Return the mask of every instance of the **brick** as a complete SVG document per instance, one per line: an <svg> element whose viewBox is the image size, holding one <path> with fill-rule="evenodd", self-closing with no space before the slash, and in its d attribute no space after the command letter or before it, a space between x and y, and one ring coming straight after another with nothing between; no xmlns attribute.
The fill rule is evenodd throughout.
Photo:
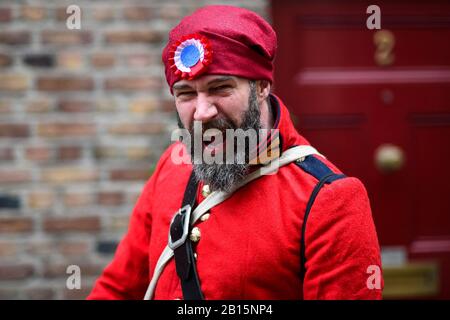
<svg viewBox="0 0 450 320"><path fill-rule="evenodd" d="M81 279L84 275L83 268L81 268L85 266L81 265L78 261L71 261L70 263L52 262L48 262L44 265L43 270L43 276L46 278L66 278L70 275L67 272L67 267L71 265L75 265L79 267L80 267L80 269Z"/></svg>
<svg viewBox="0 0 450 320"><path fill-rule="evenodd" d="M150 30L120 30L116 31L110 31L105 33L104 37L104 41L109 44L125 44L140 43L149 44L153 43L156 44L160 43L163 39L161 32L154 31Z"/></svg>
<svg viewBox="0 0 450 320"><path fill-rule="evenodd" d="M108 146L96 146L94 150L94 154L96 159L111 159L120 158L120 153L118 149L119 148Z"/></svg>
<svg viewBox="0 0 450 320"><path fill-rule="evenodd" d="M104 6L100 6L92 9L93 11L92 17L96 20L101 22L105 22L114 20L115 16L115 12L113 8Z"/></svg>
<svg viewBox="0 0 450 320"><path fill-rule="evenodd" d="M47 9L43 7L39 7L35 6L25 5L26 6L22 6L20 11L22 19L32 21L40 21L46 18L47 16Z"/></svg>
<svg viewBox="0 0 450 320"><path fill-rule="evenodd" d="M49 262L51 261L44 263L43 270L43 277L48 278L67 278L68 274L67 273L67 268L70 264L59 263L55 262ZM80 276L83 276L82 272Z"/></svg>
<svg viewBox="0 0 450 320"><path fill-rule="evenodd" d="M91 77L61 76L42 76L37 79L37 89L44 91L88 91L93 90L94 86L94 82ZM1 87L1 81L0 83L0 89Z"/></svg>
<svg viewBox="0 0 450 320"><path fill-rule="evenodd" d="M92 35L89 31L71 30L67 30L62 31L58 30L47 30L42 32L41 37L43 44L58 45L65 45L63 46L72 45L77 45L90 44L92 41Z"/></svg>
<svg viewBox="0 0 450 320"><path fill-rule="evenodd" d="M101 254L109 254L113 255L116 250L118 243L117 241L113 241L109 240L110 241L106 241L102 240L104 241L98 241L96 245L96 251Z"/></svg>
<svg viewBox="0 0 450 320"><path fill-rule="evenodd" d="M115 232L123 232L127 230L129 223L130 216L114 216L112 217L111 218L110 224L108 230L108 231Z"/></svg>
<svg viewBox="0 0 450 320"><path fill-rule="evenodd" d="M113 54L107 53L96 53L92 55L91 60L91 65L92 65L97 68L105 68L114 66L115 62L115 57Z"/></svg>
<svg viewBox="0 0 450 320"><path fill-rule="evenodd" d="M131 112L136 113L149 113L155 111L157 108L157 101L153 99L137 99L139 100L135 100L131 101L129 108Z"/></svg>
<svg viewBox="0 0 450 320"><path fill-rule="evenodd" d="M33 100L28 102L26 105L26 112L29 113L43 113L47 112L52 111L53 107L52 103L49 99L45 99L43 98L41 99Z"/></svg>
<svg viewBox="0 0 450 320"><path fill-rule="evenodd" d="M3 258L8 257L12 257L16 256L19 251L17 243L16 243L9 241L0 241L0 257Z"/></svg>
<svg viewBox="0 0 450 320"><path fill-rule="evenodd" d="M69 112L75 112L73 113L80 112L88 112L93 111L93 105L91 101L75 100L61 100L60 102L59 100L57 107L58 111Z"/></svg>
<svg viewBox="0 0 450 320"><path fill-rule="evenodd" d="M102 191L97 194L97 200L98 204L105 206L116 206L120 205L124 203L124 196L123 192L117 191Z"/></svg>
<svg viewBox="0 0 450 320"><path fill-rule="evenodd" d="M0 8L0 22L10 22L12 18L12 13L10 8Z"/></svg>
<svg viewBox="0 0 450 320"><path fill-rule="evenodd" d="M70 15L65 11L67 11L67 7L60 7L54 9L54 15L56 20L59 21L63 21L65 22ZM83 19L83 13L81 10L81 19Z"/></svg>
<svg viewBox="0 0 450 320"><path fill-rule="evenodd" d="M20 207L20 198L16 195L0 194L0 209L19 209Z"/></svg>
<svg viewBox="0 0 450 320"><path fill-rule="evenodd" d="M25 148L25 155L26 159L36 161L46 161L50 160L52 156L52 152L50 148L46 146L34 146L30 147Z"/></svg>
<svg viewBox="0 0 450 320"><path fill-rule="evenodd" d="M48 262L44 264L42 274L44 278L61 278L66 277L69 275L66 273L68 265L63 264L59 263L54 263Z"/></svg>
<svg viewBox="0 0 450 320"><path fill-rule="evenodd" d="M0 267L0 280L19 280L26 279L30 277L34 274L34 269L33 265L26 263L15 263L13 264L1 264Z"/></svg>
<svg viewBox="0 0 450 320"><path fill-rule="evenodd" d="M29 44L31 40L31 33L28 31L0 31L0 44L11 45L22 45Z"/></svg>
<svg viewBox="0 0 450 320"><path fill-rule="evenodd" d="M59 53L57 56L57 64L59 67L71 70L77 70L82 68L83 66L83 58L81 54L77 52L62 52L64 53Z"/></svg>
<svg viewBox="0 0 450 320"><path fill-rule="evenodd" d="M147 169L143 169L129 168L127 169L115 169L110 171L110 179L115 181L122 180L140 180L144 181L148 179L150 175L150 171Z"/></svg>
<svg viewBox="0 0 450 320"><path fill-rule="evenodd" d="M61 168L44 169L42 172L41 180L46 182L53 183L62 183L81 182L85 182L96 181L98 178L98 171L95 169L78 168L70 167L63 167Z"/></svg>
<svg viewBox="0 0 450 320"><path fill-rule="evenodd" d="M9 147L4 147L0 148L0 161L10 161L14 160L14 156L13 149Z"/></svg>
<svg viewBox="0 0 450 320"><path fill-rule="evenodd" d="M23 61L26 65L34 67L53 67L55 64L55 59L53 55L51 54L28 54L23 57Z"/></svg>
<svg viewBox="0 0 450 320"><path fill-rule="evenodd" d="M179 20L182 18L183 13L180 4L170 3L164 3L161 7L159 11L159 17L162 19L170 21Z"/></svg>
<svg viewBox="0 0 450 320"><path fill-rule="evenodd" d="M76 207L87 206L93 204L93 195L89 193L79 193L69 192L64 195L64 204L68 207Z"/></svg>
<svg viewBox="0 0 450 320"><path fill-rule="evenodd" d="M101 112L105 112L109 113L117 110L117 101L113 99L100 99L95 102L95 111Z"/></svg>
<svg viewBox="0 0 450 320"><path fill-rule="evenodd" d="M86 300L87 297L92 290L92 285L85 285L81 284L81 289L78 289L70 290L66 288L63 292L63 299L66 300Z"/></svg>
<svg viewBox="0 0 450 320"><path fill-rule="evenodd" d="M146 147L141 147L135 146L137 147L128 147L126 150L126 155L128 159L135 160L145 160L149 159L151 155L151 151L150 148Z"/></svg>
<svg viewBox="0 0 450 320"><path fill-rule="evenodd" d="M0 101L0 114L4 113L3 114L9 113L13 110L11 110L11 106L9 102L5 101Z"/></svg>
<svg viewBox="0 0 450 320"><path fill-rule="evenodd" d="M95 134L96 128L94 124L84 123L48 123L44 124L39 124L37 129L38 135L46 137L54 137L75 136L81 137L84 136L91 136Z"/></svg>
<svg viewBox="0 0 450 320"><path fill-rule="evenodd" d="M44 287L38 286L39 287L28 288L24 290L25 298L27 300L52 300L56 299L56 291L52 288L48 287Z"/></svg>
<svg viewBox="0 0 450 320"><path fill-rule="evenodd" d="M102 160L118 160L116 159L125 160L123 159L130 160L141 161L145 160L147 162L151 156L152 152L150 148L146 146L119 147L107 145L97 146L94 149L94 154L97 159Z"/></svg>
<svg viewBox="0 0 450 320"><path fill-rule="evenodd" d="M0 232L3 233L17 233L28 232L32 231L33 226L33 222L32 219L23 217L0 217Z"/></svg>
<svg viewBox="0 0 450 320"><path fill-rule="evenodd" d="M7 103L6 104L1 102L0 100L0 114L7 114L12 112L12 110L11 106Z"/></svg>
<svg viewBox="0 0 450 320"><path fill-rule="evenodd" d="M153 14L152 9L148 7L138 6L133 6L131 7L127 7L123 9L123 15L126 20L135 21L148 21L153 18Z"/></svg>
<svg viewBox="0 0 450 320"><path fill-rule="evenodd" d="M104 267L104 265L97 263L93 263L71 259L67 259L69 260L65 263L59 262L48 262L44 264L43 269L43 276L46 278L67 278L69 274L67 272L67 267L71 265L77 265L80 269L81 278L88 276L96 276L100 275Z"/></svg>
<svg viewBox="0 0 450 320"><path fill-rule="evenodd" d="M22 294L22 290L17 288L18 287L8 287L0 286L0 300L18 300L23 299L21 295Z"/></svg>
<svg viewBox="0 0 450 320"><path fill-rule="evenodd" d="M157 62L155 58L153 55L145 53L139 53L133 54L134 53L126 55L125 55L124 59L127 66L134 67L144 67L149 66L153 64L159 63L159 58Z"/></svg>
<svg viewBox="0 0 450 320"><path fill-rule="evenodd" d="M10 101L6 100L0 100L0 113L4 114L12 112L12 107Z"/></svg>
<svg viewBox="0 0 450 320"><path fill-rule="evenodd" d="M159 79L148 77L117 77L115 78L110 78L105 80L105 89L110 90L136 91L158 90L161 86L161 83Z"/></svg>
<svg viewBox="0 0 450 320"><path fill-rule="evenodd" d="M3 183L21 183L30 182L32 179L31 174L29 170L17 169L0 169L0 184Z"/></svg>
<svg viewBox="0 0 450 320"><path fill-rule="evenodd" d="M76 255L74 256L86 255L90 252L90 247L89 242L81 240L70 241L68 240L69 241L64 241L58 244L58 251L64 256L71 256Z"/></svg>
<svg viewBox="0 0 450 320"><path fill-rule="evenodd" d="M6 54L0 53L0 67L7 67L12 65L13 63L13 58L10 56Z"/></svg>
<svg viewBox="0 0 450 320"><path fill-rule="evenodd" d="M99 217L83 217L75 218L71 217L69 218L51 217L53 218L47 217L44 221L43 227L46 232L56 233L75 232L90 232L99 231L101 227Z"/></svg>
<svg viewBox="0 0 450 320"><path fill-rule="evenodd" d="M52 192L42 191L33 191L28 194L27 200L28 202L28 206L33 209L47 209L52 207L54 203L54 196Z"/></svg>
<svg viewBox="0 0 450 320"><path fill-rule="evenodd" d="M81 155L82 148L79 146L61 146L57 148L56 153L56 158L59 160L73 160L80 159Z"/></svg>
<svg viewBox="0 0 450 320"><path fill-rule="evenodd" d="M112 134L123 135L139 135L156 134L164 132L165 128L164 124L158 123L147 122L143 123L142 122L138 123L121 123L109 126L108 132Z"/></svg>
<svg viewBox="0 0 450 320"><path fill-rule="evenodd" d="M28 87L28 79L26 76L22 75L10 75L6 74L8 75L2 75L0 78L0 91L23 91L27 89Z"/></svg>
<svg viewBox="0 0 450 320"><path fill-rule="evenodd" d="M26 243L26 253L32 255L43 257L47 257L55 253L55 247L54 242L53 242L49 240L41 240L33 239L35 240Z"/></svg>

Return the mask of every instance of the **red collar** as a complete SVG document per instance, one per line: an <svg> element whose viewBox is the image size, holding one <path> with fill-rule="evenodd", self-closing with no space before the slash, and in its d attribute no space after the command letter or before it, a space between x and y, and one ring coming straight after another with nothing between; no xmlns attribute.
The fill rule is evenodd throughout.
<svg viewBox="0 0 450 320"><path fill-rule="evenodd" d="M253 157L253 160L249 162L254 165L257 164L264 164L275 159L280 156L282 152L291 147L297 145L309 145L309 142L297 132L291 119L289 111L280 99L276 95L272 94L270 96L270 105L274 120L274 124L271 131L269 131L265 140L259 144L258 148L257 157Z"/></svg>

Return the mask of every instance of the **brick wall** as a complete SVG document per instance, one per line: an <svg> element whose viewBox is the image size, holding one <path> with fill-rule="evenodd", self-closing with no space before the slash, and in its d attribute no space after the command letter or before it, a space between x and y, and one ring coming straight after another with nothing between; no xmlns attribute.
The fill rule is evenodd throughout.
<svg viewBox="0 0 450 320"><path fill-rule="evenodd" d="M182 17L204 4L221 2L189 0L167 1L91 1L87 0L51 1L0 1L0 299L83 299L90 290L95 279L111 259L117 244L126 230L130 212L144 183L165 147L170 144L170 133L176 126L173 102L166 87L160 55L169 31ZM75 3L81 8L81 30L66 29L66 6ZM247 7L268 18L268 0L223 1L222 2ZM68 290L66 268L70 265L78 265L81 270L81 290Z"/></svg>

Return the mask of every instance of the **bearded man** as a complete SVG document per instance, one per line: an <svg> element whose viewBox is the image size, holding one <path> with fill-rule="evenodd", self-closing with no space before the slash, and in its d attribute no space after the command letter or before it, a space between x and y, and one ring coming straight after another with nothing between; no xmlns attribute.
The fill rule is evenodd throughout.
<svg viewBox="0 0 450 320"><path fill-rule="evenodd" d="M207 6L186 17L171 31L162 55L167 83L174 97L179 127L187 132L189 137L173 143L162 155L153 174L145 186L132 213L128 232L119 245L113 260L98 279L89 297L95 299L380 299L383 285L379 247L366 189L357 178L347 177L313 147L297 132L281 99L271 93L277 40L274 30L263 18L248 10L230 6ZM257 133L243 144L236 143L240 135L228 135L229 132ZM198 135L202 138L201 143L194 143Z"/></svg>

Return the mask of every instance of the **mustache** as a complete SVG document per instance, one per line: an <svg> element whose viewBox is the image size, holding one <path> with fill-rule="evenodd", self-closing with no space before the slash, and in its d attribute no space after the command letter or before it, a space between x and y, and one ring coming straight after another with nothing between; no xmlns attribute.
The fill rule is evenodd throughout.
<svg viewBox="0 0 450 320"><path fill-rule="evenodd" d="M219 118L217 119L213 119L207 122L202 122L203 134L205 130L212 129L216 129L225 132L226 129L237 129L239 128L234 122L229 119L225 118ZM178 127L181 129L186 129L182 122L178 112L176 114ZM192 134L193 132L194 123L192 122L187 130Z"/></svg>
<svg viewBox="0 0 450 320"><path fill-rule="evenodd" d="M225 118L220 118L216 119L213 119L207 122L203 122L202 124L202 128L203 130L202 135L206 130L211 129L222 131L220 132L225 133L227 129L234 129L234 130L238 129L238 126L233 123L234 122L229 119ZM193 125L192 123L189 129L190 133L192 134L194 130Z"/></svg>

